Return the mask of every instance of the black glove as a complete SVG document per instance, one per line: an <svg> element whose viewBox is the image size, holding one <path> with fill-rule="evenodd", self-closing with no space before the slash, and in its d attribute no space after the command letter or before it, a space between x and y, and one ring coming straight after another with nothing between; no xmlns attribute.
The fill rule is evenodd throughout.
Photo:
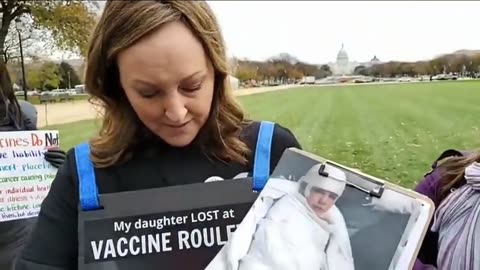
<svg viewBox="0 0 480 270"><path fill-rule="evenodd" d="M57 168L59 168L64 162L66 158L66 152L58 148L50 148L44 153L44 157L46 161L47 161L53 166Z"/></svg>

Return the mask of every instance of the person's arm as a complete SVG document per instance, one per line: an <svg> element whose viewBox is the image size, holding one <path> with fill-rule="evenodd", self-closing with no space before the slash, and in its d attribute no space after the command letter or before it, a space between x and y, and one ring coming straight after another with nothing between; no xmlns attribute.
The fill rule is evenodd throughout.
<svg viewBox="0 0 480 270"><path fill-rule="evenodd" d="M425 177L418 183L414 189L417 192L429 198L434 202L435 206L437 206L439 202L438 193L439 180L441 176L440 168L437 168L430 173L425 175Z"/></svg>
<svg viewBox="0 0 480 270"><path fill-rule="evenodd" d="M29 241L20 255L16 265L16 270L76 270L78 257L77 252L78 247L77 232L77 227L78 213L77 206L78 190L76 185L77 179L75 176L75 162L72 150L67 155L66 163L59 170L53 182L50 190L47 196L43 201L36 225L32 233Z"/></svg>
<svg viewBox="0 0 480 270"><path fill-rule="evenodd" d="M37 130L37 119L38 113L34 105L30 103L27 101L22 100L18 100L21 112L23 116L23 123L26 130Z"/></svg>
<svg viewBox="0 0 480 270"><path fill-rule="evenodd" d="M437 233L431 231L431 226L433 223L433 219L428 228L414 265L413 270L434 270L437 268L430 264L436 262L436 256L438 248L437 244L438 238ZM440 199L438 197L438 187L440 176L441 171L437 168L430 173L425 175L425 176L417 185L414 189L417 192L428 197L433 201L436 207L437 207Z"/></svg>
<svg viewBox="0 0 480 270"><path fill-rule="evenodd" d="M66 158L66 152L61 149L57 147L51 147L53 148L48 148L44 154L44 159L56 168L60 168L64 163Z"/></svg>
<svg viewBox="0 0 480 270"><path fill-rule="evenodd" d="M412 270L437 270L437 268L435 266L424 264L418 259L417 260L416 259L413 267Z"/></svg>

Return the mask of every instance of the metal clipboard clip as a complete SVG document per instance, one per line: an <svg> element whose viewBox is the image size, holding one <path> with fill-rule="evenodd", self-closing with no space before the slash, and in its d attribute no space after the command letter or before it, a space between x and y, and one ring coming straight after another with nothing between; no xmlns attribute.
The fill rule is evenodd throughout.
<svg viewBox="0 0 480 270"><path fill-rule="evenodd" d="M381 181L365 177L359 173L354 171L350 169L344 168L340 166L327 161L325 163L343 170L343 171L347 173L347 185L357 189L370 195L374 197L381 198L385 189L385 183Z"/></svg>

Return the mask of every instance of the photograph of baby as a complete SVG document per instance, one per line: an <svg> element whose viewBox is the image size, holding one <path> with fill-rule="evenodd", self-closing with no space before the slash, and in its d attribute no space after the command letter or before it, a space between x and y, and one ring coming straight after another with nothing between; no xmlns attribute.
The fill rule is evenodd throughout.
<svg viewBox="0 0 480 270"><path fill-rule="evenodd" d="M406 200L395 192L385 188L381 199L373 197L351 184L366 180L354 172L343 169L328 162L320 162L293 151L287 150L259 196L250 210L227 243L208 266L205 270L289 270L293 269L304 270L333 269L352 270L384 270L395 269L398 249L415 205L412 200Z"/></svg>
<svg viewBox="0 0 480 270"><path fill-rule="evenodd" d="M346 176L343 171L327 164L318 164L311 167L309 171L297 182L290 181L285 179L270 179L268 185L262 192L249 213L232 237L222 250L206 269L236 269L240 270L273 269L354 269L352 254L346 223L342 214L335 204L342 195L346 187Z"/></svg>

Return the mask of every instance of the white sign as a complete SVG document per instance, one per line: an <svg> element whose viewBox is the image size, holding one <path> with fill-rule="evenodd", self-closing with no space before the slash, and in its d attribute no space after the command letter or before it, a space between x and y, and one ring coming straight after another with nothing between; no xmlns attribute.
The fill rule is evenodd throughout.
<svg viewBox="0 0 480 270"><path fill-rule="evenodd" d="M52 182L58 170L44 159L44 153L46 148L54 146L59 147L59 135L58 131L22 131L20 132L4 132L0 133L0 222L11 220L23 219L37 216L42 202L48 193Z"/></svg>

